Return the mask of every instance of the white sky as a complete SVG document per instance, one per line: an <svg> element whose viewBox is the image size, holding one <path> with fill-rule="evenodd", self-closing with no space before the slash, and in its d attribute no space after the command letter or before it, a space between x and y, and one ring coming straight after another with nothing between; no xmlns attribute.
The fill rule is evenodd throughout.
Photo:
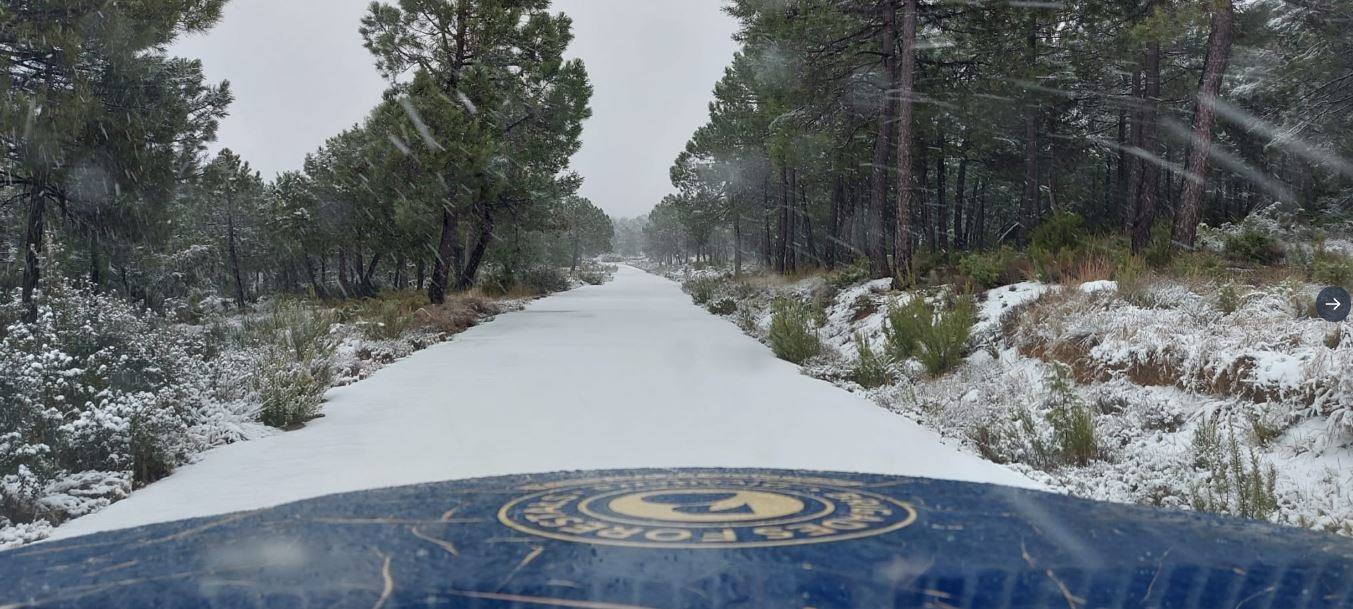
<svg viewBox="0 0 1353 609"><path fill-rule="evenodd" d="M555 0L554 6L575 18L575 40L570 53L585 60L594 86L593 117L585 126L584 145L573 166L586 179L582 194L614 216L643 214L670 190L668 168L693 131L704 122L713 87L737 48L731 37L736 23L721 12L722 0ZM209 80L230 80L236 97L230 116L223 122L217 147L230 147L269 178L282 171L300 168L304 157L331 136L364 118L386 88L356 30L369 0L231 0L221 23L209 34L182 39L170 50L175 55L202 58Z"/></svg>

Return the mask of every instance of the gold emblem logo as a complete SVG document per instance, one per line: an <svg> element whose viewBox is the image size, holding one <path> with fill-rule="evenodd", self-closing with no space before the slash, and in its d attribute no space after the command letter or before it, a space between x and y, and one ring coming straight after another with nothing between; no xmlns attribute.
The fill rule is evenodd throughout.
<svg viewBox="0 0 1353 609"><path fill-rule="evenodd" d="M586 480L528 487L531 492L504 505L498 513L499 522L520 532L553 539L603 545L662 548L727 548L768 547L841 541L878 535L904 528L916 519L916 510L909 504L863 490L850 481L813 478L693 473L664 475L660 474Z"/></svg>

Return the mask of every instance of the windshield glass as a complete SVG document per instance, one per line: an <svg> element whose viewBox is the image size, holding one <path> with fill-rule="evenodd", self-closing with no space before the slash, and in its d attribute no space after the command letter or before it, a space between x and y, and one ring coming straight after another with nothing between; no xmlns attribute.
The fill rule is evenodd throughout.
<svg viewBox="0 0 1353 609"><path fill-rule="evenodd" d="M436 584L472 594L454 601L682 606L799 603L809 606L966 605L1044 597L1078 606L1113 603L1288 606L1353 600L1353 335L1353 3L1346 0L1089 0L1073 2L874 0L0 0L0 580L0 607L58 602L140 606L195 593L243 603L199 578L251 579L256 560L312 563L309 604L395 604L409 579L446 577L427 563L474 555L474 577ZM159 597L105 597L103 583L137 581L192 563ZM675 582L719 572L755 588L727 593ZM389 547L362 528L315 528L322 518L392 525ZM51 549L82 546L145 550L91 562ZM384 574L348 597L328 597L349 570ZM706 596L643 592L646 577ZM982 581L984 564L1012 579Z"/></svg>

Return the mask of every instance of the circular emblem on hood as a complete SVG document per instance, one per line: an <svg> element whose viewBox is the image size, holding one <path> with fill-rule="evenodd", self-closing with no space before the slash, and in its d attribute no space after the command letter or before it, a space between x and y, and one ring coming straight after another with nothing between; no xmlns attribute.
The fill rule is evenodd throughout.
<svg viewBox="0 0 1353 609"><path fill-rule="evenodd" d="M916 519L916 511L910 504L862 490L858 484L843 480L748 475L674 474L607 478L528 487L531 492L509 502L500 509L497 517L502 524L523 533L557 540L604 545L662 548L729 548L768 547L844 541L883 534L906 527Z"/></svg>

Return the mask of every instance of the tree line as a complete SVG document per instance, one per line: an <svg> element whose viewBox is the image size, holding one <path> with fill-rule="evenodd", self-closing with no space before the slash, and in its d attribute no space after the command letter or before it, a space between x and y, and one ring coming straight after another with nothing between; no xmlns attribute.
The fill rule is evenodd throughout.
<svg viewBox="0 0 1353 609"><path fill-rule="evenodd" d="M1348 123L1353 109L1353 3L1345 1L1098 0L1064 3L946 2L911 0L731 0L725 10L738 20L741 48L716 85L707 123L696 130L670 170L674 191L653 209L644 230L648 254L660 258L712 257L741 268L748 256L778 273L866 261L874 277L904 276L919 254L947 256L952 252L1026 242L1032 231L1059 211L1081 215L1094 230L1120 234L1138 252L1155 239L1178 251L1195 248L1199 224L1235 221L1276 200L1298 206L1313 217L1353 210L1353 131Z"/></svg>
<svg viewBox="0 0 1353 609"><path fill-rule="evenodd" d="M369 297L386 288L422 288L432 303L443 302L448 292L471 289L488 266L507 276L537 265L571 265L610 248L611 220L577 193L582 179L568 169L590 110L591 87L582 62L563 58L572 39L570 18L551 12L549 0L404 0L372 3L361 23L355 25L390 87L365 120L334 136L305 158L303 168L268 180L233 151L206 152L234 97L227 82L207 82L200 61L170 57L165 48L181 35L208 31L219 19L226 0L150 0L139 2L23 0L0 5L0 288L31 306L54 277L77 278L96 290L117 291L146 307L218 293L243 308L264 294L295 293L325 297Z"/></svg>

